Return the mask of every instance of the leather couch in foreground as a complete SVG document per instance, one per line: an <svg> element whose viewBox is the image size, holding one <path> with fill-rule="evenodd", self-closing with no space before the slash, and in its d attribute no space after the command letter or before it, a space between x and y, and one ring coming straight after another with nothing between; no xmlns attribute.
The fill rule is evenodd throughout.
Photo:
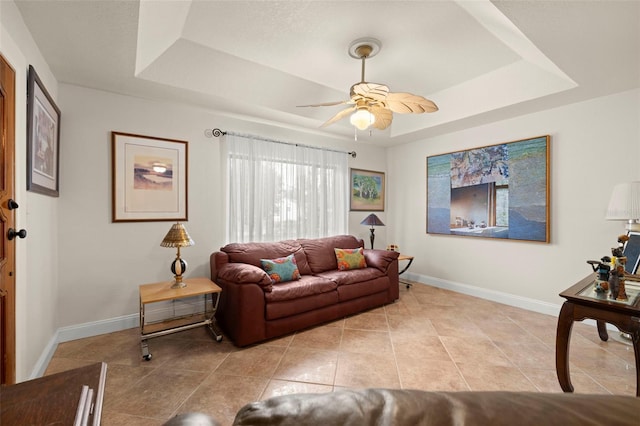
<svg viewBox="0 0 640 426"><path fill-rule="evenodd" d="M640 398L629 396L582 394L509 392L431 392L415 390L381 389L363 389L359 390L345 390L321 394L296 394L280 396L248 404L239 410L235 417L234 426L301 426L456 426L596 426L640 426Z"/></svg>
<svg viewBox="0 0 640 426"><path fill-rule="evenodd" d="M263 243L231 243L210 256L211 279L222 288L216 316L217 323L237 346L243 346L280 336L376 307L393 302L399 297L398 252L365 249L363 240L347 235L313 239L302 239ZM300 276L284 282L276 282L264 269L263 260L281 259L291 255L294 259ZM365 263L352 269L339 270L336 249L346 252L361 248Z"/></svg>

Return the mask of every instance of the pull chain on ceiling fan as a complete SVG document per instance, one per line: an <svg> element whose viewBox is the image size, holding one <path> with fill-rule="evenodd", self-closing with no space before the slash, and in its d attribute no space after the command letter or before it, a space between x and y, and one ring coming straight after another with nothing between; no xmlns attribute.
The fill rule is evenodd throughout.
<svg viewBox="0 0 640 426"><path fill-rule="evenodd" d="M372 38L364 38L353 41L349 48L349 56L361 60L361 81L351 86L349 100L308 105L302 107L336 106L335 105L347 104L351 106L339 112L320 126L323 127L330 125L350 115L350 121L357 129L364 130L371 127L384 131L391 123L393 118L393 112L402 113L430 113L439 110L434 102L421 96L403 92L390 92L387 85L365 82L365 61L378 53L382 44L377 40Z"/></svg>

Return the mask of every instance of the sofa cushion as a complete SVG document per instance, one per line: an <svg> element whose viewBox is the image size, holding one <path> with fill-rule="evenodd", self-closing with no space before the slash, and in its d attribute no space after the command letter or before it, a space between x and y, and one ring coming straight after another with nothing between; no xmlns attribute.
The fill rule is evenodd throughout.
<svg viewBox="0 0 640 426"><path fill-rule="evenodd" d="M295 260L295 256L292 254L288 256L275 259L261 259L261 266L273 281L275 283L298 280L301 276Z"/></svg>
<svg viewBox="0 0 640 426"><path fill-rule="evenodd" d="M349 270L366 268L366 263L362 247L354 249L343 249L335 248L334 250L336 255L338 270L344 271Z"/></svg>
<svg viewBox="0 0 640 426"><path fill-rule="evenodd" d="M338 286L349 285L357 283L369 281L386 275L376 268L367 267L360 269L344 271L337 270L331 271L327 271L317 274L317 276L335 282Z"/></svg>
<svg viewBox="0 0 640 426"><path fill-rule="evenodd" d="M333 291L337 288L337 283L331 280L322 277L307 275L303 275L300 280L294 281L284 282L273 284L271 293L265 293L265 298L268 303L288 300L292 300Z"/></svg>
<svg viewBox="0 0 640 426"><path fill-rule="evenodd" d="M284 240L286 241L273 242L230 243L219 250L225 252L229 258L229 262L238 263L247 263L261 268L261 259L269 259L285 257L291 254L295 256L297 265L301 275L307 275L312 273L307 261L305 252L300 244L295 240Z"/></svg>
<svg viewBox="0 0 640 426"><path fill-rule="evenodd" d="M311 239L301 239L297 240L304 250L311 273L315 274L331 270L337 270L337 262L334 248L349 249L363 247L363 241L349 235L341 235L339 236ZM301 268L301 274L305 274Z"/></svg>

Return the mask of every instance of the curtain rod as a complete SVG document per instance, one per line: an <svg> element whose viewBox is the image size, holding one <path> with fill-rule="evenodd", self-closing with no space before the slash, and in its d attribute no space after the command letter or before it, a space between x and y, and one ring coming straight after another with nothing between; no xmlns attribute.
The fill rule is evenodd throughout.
<svg viewBox="0 0 640 426"><path fill-rule="evenodd" d="M269 142L284 144L297 146L304 147L332 152L345 153L349 155L353 158L356 158L357 153L354 151L343 151L317 147L301 144L266 138L259 136L248 134L244 134L232 132L224 131L215 127L214 129L205 129L205 137L215 137L217 138L227 134L237 136L253 138Z"/></svg>

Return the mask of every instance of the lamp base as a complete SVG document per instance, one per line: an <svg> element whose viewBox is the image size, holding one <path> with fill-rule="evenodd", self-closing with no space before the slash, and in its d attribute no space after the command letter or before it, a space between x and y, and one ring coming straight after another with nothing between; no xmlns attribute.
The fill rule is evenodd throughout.
<svg viewBox="0 0 640 426"><path fill-rule="evenodd" d="M182 274L186 271L187 267L187 262L179 257L179 253L178 256L174 261L171 266L171 270L174 274L175 281L171 288L181 288L186 287L186 283L183 282L183 276Z"/></svg>
<svg viewBox="0 0 640 426"><path fill-rule="evenodd" d="M175 280L171 288L175 289L178 288L183 288L187 286L185 282L183 282L182 276L174 276Z"/></svg>

